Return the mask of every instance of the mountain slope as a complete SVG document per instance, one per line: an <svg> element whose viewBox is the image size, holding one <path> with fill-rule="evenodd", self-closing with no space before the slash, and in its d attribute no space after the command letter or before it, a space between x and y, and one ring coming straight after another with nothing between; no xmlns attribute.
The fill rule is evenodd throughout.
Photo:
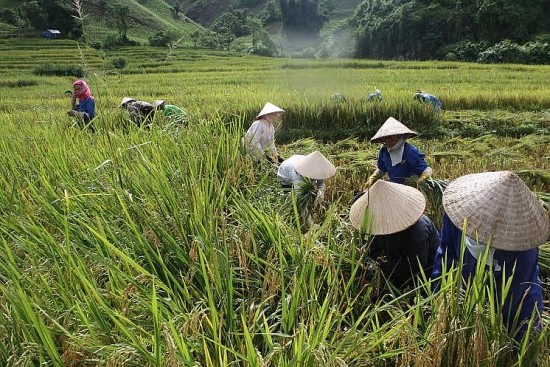
<svg viewBox="0 0 550 367"><path fill-rule="evenodd" d="M277 7L280 1L266 0L57 0L57 2L73 7L80 3L83 17L83 27L87 40L94 42L100 42L110 35L118 34L120 30L120 22L117 23L117 17L113 9L117 7L126 9L124 22L126 35L130 40L142 43L147 43L149 37L157 32L162 31L177 39L183 36L184 42L191 43L190 34L198 29L208 28L214 20L227 11L234 9L245 9L254 16L264 10L270 1ZM2 36L19 34L28 27L27 22L22 15L21 11L29 2L22 0L0 0L0 23L5 24L5 34L0 34ZM335 21L351 16L361 0L325 0L331 3L331 8L326 25L330 27ZM2 11L7 11L19 13L19 21L17 25L10 24L2 19ZM57 28L55 21L47 27ZM270 30L275 27L266 24L266 30ZM45 3L49 0L36 0L40 3Z"/></svg>

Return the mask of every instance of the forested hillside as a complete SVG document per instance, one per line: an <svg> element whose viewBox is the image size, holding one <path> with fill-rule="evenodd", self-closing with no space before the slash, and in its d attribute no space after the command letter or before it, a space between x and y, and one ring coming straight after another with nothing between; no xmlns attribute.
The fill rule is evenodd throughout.
<svg viewBox="0 0 550 367"><path fill-rule="evenodd" d="M147 44L163 47L173 45L240 51L269 56L285 56L311 58L352 57L382 59L439 59L465 61L492 62L550 63L550 0L527 0L519 2L511 0L214 0L36 0L27 1L0 0L0 37L38 35L45 27L59 29L63 37L81 40L97 48L112 48L118 45Z"/></svg>
<svg viewBox="0 0 550 367"><path fill-rule="evenodd" d="M538 50L531 52L532 60L527 60L517 51L518 59L509 61L530 61L536 64L537 58L550 57L548 45L550 38L550 2L546 0L498 0L364 0L347 26L355 32L357 39L356 56L371 58L440 59L453 59L475 61L476 57L481 57L482 61L498 61L497 54L507 48L508 52L514 53L513 43L539 42L525 46ZM483 55L478 55L483 51L488 51ZM497 45L493 50L488 48Z"/></svg>

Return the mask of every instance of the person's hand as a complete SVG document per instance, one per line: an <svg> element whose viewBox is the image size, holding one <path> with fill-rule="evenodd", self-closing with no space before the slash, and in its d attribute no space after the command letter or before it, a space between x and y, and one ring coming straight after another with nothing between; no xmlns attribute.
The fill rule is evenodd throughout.
<svg viewBox="0 0 550 367"><path fill-rule="evenodd" d="M364 191L367 191L378 179L382 178L385 174L386 173L377 168L374 172L368 179L364 188Z"/></svg>
<svg viewBox="0 0 550 367"><path fill-rule="evenodd" d="M364 188L364 191L367 191L380 177L376 174L374 174L370 176L367 181Z"/></svg>
<svg viewBox="0 0 550 367"><path fill-rule="evenodd" d="M418 184L419 183L426 180L426 179L431 178L431 172L424 171L421 175L418 180Z"/></svg>
<svg viewBox="0 0 550 367"><path fill-rule="evenodd" d="M72 117L76 117L81 115L81 112L74 110L69 110L68 109L67 114Z"/></svg>

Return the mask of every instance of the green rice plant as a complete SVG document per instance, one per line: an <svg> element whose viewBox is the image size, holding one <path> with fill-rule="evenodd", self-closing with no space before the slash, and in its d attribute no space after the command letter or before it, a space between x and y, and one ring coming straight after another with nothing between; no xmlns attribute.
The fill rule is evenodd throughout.
<svg viewBox="0 0 550 367"><path fill-rule="evenodd" d="M3 247L0 263L0 365L220 366L241 365L308 366L437 365L523 365L538 351L541 366L548 351L548 327L531 340L512 341L499 315L500 300L493 298L497 285L482 271L465 287L456 269L445 270L440 292L433 292L426 273L417 281L417 288L402 293L388 286L382 277L368 278L367 238L362 238L349 222L349 206L375 167L379 146L367 140L390 114L423 133L415 142L434 170L433 186L423 187L436 222L441 220L440 194L445 182L467 173L504 169L519 172L526 183L544 199L549 190L544 174L548 164L548 136L542 132L502 136L492 130L510 131L528 124L545 130L548 120L540 109L547 105L548 79L547 66L518 71L486 65L355 60L285 60L176 48L167 64L165 50L122 47L116 56L128 59L128 68L114 76L101 68L112 55L83 47L89 82L97 104L96 134L71 127L72 120L65 115L69 102L63 95L73 76L38 76L36 85L10 89L0 96L0 128L5 139L0 142L0 233ZM274 166L253 161L240 146L240 138L268 99L287 110L277 134L278 149L283 157L320 150L337 166L337 174L326 181L325 202L312 210L313 225L305 232L300 222L300 208L312 205L312 189L292 194L279 189ZM60 65L81 64L75 42L55 39L55 47L29 38L15 46L0 42L0 66L8 81L26 80L35 66L54 60ZM129 125L118 105L124 95L146 100L163 99L186 108L190 116L186 126L170 126L157 115L148 129ZM432 110L412 101L411 92L419 87L439 91L446 108L436 122ZM454 133L462 122L479 126L484 135L468 139ZM365 89L383 89L386 102L374 106L363 101ZM545 286L550 272L547 244L540 248L541 277ZM524 98L504 87L511 76L529 94ZM349 97L347 104L333 104L328 97L337 90Z"/></svg>

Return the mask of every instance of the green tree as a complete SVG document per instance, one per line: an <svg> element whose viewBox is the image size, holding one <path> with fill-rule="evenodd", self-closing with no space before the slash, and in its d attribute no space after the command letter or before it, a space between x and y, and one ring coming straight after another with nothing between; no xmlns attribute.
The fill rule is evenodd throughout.
<svg viewBox="0 0 550 367"><path fill-rule="evenodd" d="M118 3L113 3L109 5L108 12L111 17L110 17L116 28L118 33L118 38L121 43L124 43L128 41L127 35L128 27L128 15L130 11L129 7L125 5Z"/></svg>
<svg viewBox="0 0 550 367"><path fill-rule="evenodd" d="M63 35L68 35L74 38L79 38L82 32L81 25L74 19L77 15L71 7L69 2L58 0L32 0L24 3L19 9L28 27L37 30L42 30L45 28L54 28L60 30Z"/></svg>
<svg viewBox="0 0 550 367"><path fill-rule="evenodd" d="M280 0L281 20L282 18L283 29L286 34L302 35L304 37L317 37L322 26L327 20L327 16L320 11L319 0Z"/></svg>

